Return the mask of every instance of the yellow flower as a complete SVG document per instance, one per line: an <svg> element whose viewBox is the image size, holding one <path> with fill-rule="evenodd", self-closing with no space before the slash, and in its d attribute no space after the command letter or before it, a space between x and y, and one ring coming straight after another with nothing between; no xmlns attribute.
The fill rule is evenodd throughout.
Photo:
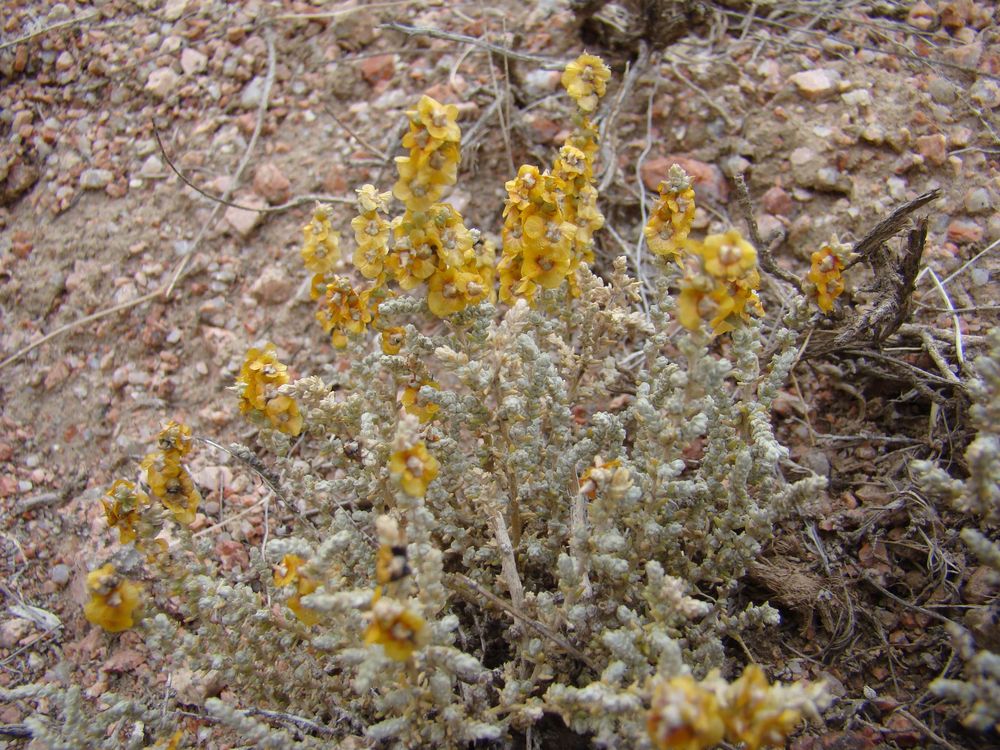
<svg viewBox="0 0 1000 750"><path fill-rule="evenodd" d="M729 281L744 277L756 267L757 257L755 248L741 236L737 229L732 229L724 233L707 236L701 245L700 250L705 270L715 278Z"/></svg>
<svg viewBox="0 0 1000 750"><path fill-rule="evenodd" d="M273 427L283 433L294 437L300 434L303 424L303 419L299 411L297 403L292 397L285 395L280 395L267 401L265 412Z"/></svg>
<svg viewBox="0 0 1000 750"><path fill-rule="evenodd" d="M306 561L294 554L286 554L283 558L281 564L274 572L274 584L283 587L292 583L296 584L296 592L286 601L289 607L300 621L308 627L320 621L319 613L304 606L301 602L302 597L314 592L319 586L318 581L299 571ZM284 567L284 573L279 572Z"/></svg>
<svg viewBox="0 0 1000 750"><path fill-rule="evenodd" d="M140 466L146 470L148 483L153 493L172 514L178 523L189 525L194 519L201 500L201 496L188 472L180 463L179 457L171 454L157 452L146 455Z"/></svg>
<svg viewBox="0 0 1000 750"><path fill-rule="evenodd" d="M388 252L389 223L377 214L370 218L360 216L351 221L355 231L358 245L352 259L354 265L362 275L369 279L375 279L382 274L384 267L384 262Z"/></svg>
<svg viewBox="0 0 1000 750"><path fill-rule="evenodd" d="M88 621L103 628L109 632L120 632L134 626L134 613L138 607L141 587L120 576L113 565L109 563L88 573L86 585L90 598L84 607L84 614Z"/></svg>
<svg viewBox="0 0 1000 750"><path fill-rule="evenodd" d="M330 219L332 207L326 204L317 204L311 221L303 227L304 243L301 253L306 268L313 273L328 273L333 271L336 263L340 256L339 233L332 230Z"/></svg>
<svg viewBox="0 0 1000 750"><path fill-rule="evenodd" d="M654 691L650 712L647 717L647 731L657 750L707 750L722 741L726 729L718 699L714 692L696 681L687 674L658 684Z"/></svg>
<svg viewBox="0 0 1000 750"><path fill-rule="evenodd" d="M411 447L397 451L391 455L389 464L390 474L398 481L405 492L411 496L419 497L424 495L429 484L437 476L439 469L439 463L433 456L429 454L424 443L420 441Z"/></svg>
<svg viewBox="0 0 1000 750"><path fill-rule="evenodd" d="M381 331L381 346L383 353L390 355L394 355L398 354L405 339L405 329L401 327L390 327Z"/></svg>
<svg viewBox="0 0 1000 750"><path fill-rule="evenodd" d="M486 297L488 290L483 284L481 276L477 273L457 269L449 266L442 270L437 270L428 280L428 293L427 300L429 308L434 315L442 318L464 309L470 305L480 301Z"/></svg>
<svg viewBox="0 0 1000 750"><path fill-rule="evenodd" d="M372 605L371 620L364 633L364 645L378 644L382 646L387 656L396 661L407 661L416 649L424 645L426 638L426 624L423 618L396 600L381 597L381 589L377 587Z"/></svg>
<svg viewBox="0 0 1000 750"><path fill-rule="evenodd" d="M425 94L418 102L416 113L420 123L424 126L431 137L443 141L458 143L461 137L461 131L457 124L458 108L454 105L443 105Z"/></svg>
<svg viewBox="0 0 1000 750"><path fill-rule="evenodd" d="M644 234L651 252L660 256L670 255L676 258L680 255L691 228L695 213L695 194L685 173L675 165L671 169L670 179L659 184L660 197L652 215L644 228Z"/></svg>
<svg viewBox="0 0 1000 750"><path fill-rule="evenodd" d="M387 192L379 193L373 184L366 184L356 190L359 212L362 214L369 214L377 212L385 213L388 212L388 205L391 198L391 192Z"/></svg>
<svg viewBox="0 0 1000 750"><path fill-rule="evenodd" d="M135 540L137 535L136 527L140 520L140 514L142 507L149 505L150 500L147 494L136 487L134 483L123 479L115 481L106 494L107 500L102 499L102 504L109 527L118 528L120 544L127 544Z"/></svg>
<svg viewBox="0 0 1000 750"><path fill-rule="evenodd" d="M751 664L746 667L741 677L732 683L727 683L715 669L700 683L688 676L676 677L655 687L650 711L647 717L647 727L651 738L658 750L705 750L724 740L736 744L742 743L747 750L755 750L767 746L783 746L787 737L795 728L804 714L817 716L817 704L825 702L825 691L822 684L808 685L800 682L787 685L770 685L759 666Z"/></svg>
<svg viewBox="0 0 1000 750"><path fill-rule="evenodd" d="M386 260L386 266L392 273L397 283L405 290L413 289L432 275L437 268L436 262L438 241L437 237L419 229L411 229L408 233L405 226L400 224L395 228L396 244L394 250Z"/></svg>
<svg viewBox="0 0 1000 750"><path fill-rule="evenodd" d="M421 423L428 423L440 409L438 404L428 401L421 395L421 390L424 386L438 390L440 385L433 381L425 381L407 387L402 394L400 400L406 412L419 417Z"/></svg>
<svg viewBox="0 0 1000 750"><path fill-rule="evenodd" d="M845 267L845 263L841 253L829 246L825 246L811 255L811 268L807 276L806 291L814 300L820 309L825 313L832 311L835 300L844 292L845 284L842 274Z"/></svg>
<svg viewBox="0 0 1000 750"><path fill-rule="evenodd" d="M369 305L369 301L374 288L357 292L346 277L337 276L326 285L324 304L315 315L326 333L330 334L333 345L342 349L347 343L346 333L361 334L373 319L374 313Z"/></svg>
<svg viewBox="0 0 1000 750"><path fill-rule="evenodd" d="M607 82L610 78L610 70L599 57L585 53L568 64L562 76L562 84L569 95L583 112L589 113L595 110L601 97L605 94Z"/></svg>
<svg viewBox="0 0 1000 750"><path fill-rule="evenodd" d="M241 389L240 413L246 413L254 410L263 411L267 401L278 387L289 382L286 366L277 360L274 344L268 343L263 351L253 347L249 350L236 382L237 387Z"/></svg>
<svg viewBox="0 0 1000 750"><path fill-rule="evenodd" d="M170 421L157 436L158 447L165 452L170 452L175 453L179 456L184 456L191 450L191 430L189 426Z"/></svg>

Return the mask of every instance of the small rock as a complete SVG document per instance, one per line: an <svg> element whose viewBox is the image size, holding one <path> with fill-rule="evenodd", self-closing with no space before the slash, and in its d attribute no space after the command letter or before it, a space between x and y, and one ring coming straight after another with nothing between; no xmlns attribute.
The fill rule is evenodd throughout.
<svg viewBox="0 0 1000 750"><path fill-rule="evenodd" d="M928 91L932 99L937 103L946 105L954 103L957 98L957 88L945 78L938 76L931 76L928 81Z"/></svg>
<svg viewBox="0 0 1000 750"><path fill-rule="evenodd" d="M270 162L265 162L258 167L254 175L253 186L256 193L263 197L272 205L284 203L290 195L290 182L277 165Z"/></svg>
<svg viewBox="0 0 1000 750"><path fill-rule="evenodd" d="M841 97L845 104L852 106L857 106L862 108L869 107L872 103L872 99L871 92L867 89L856 89L843 93Z"/></svg>
<svg viewBox="0 0 1000 750"><path fill-rule="evenodd" d="M889 194L892 199L901 202L906 200L906 192L907 182L902 178L895 176L893 176L888 178L886 182Z"/></svg>
<svg viewBox="0 0 1000 750"><path fill-rule="evenodd" d="M256 76L245 86L240 96L240 108L247 110L252 110L258 107L263 96L265 81L264 77Z"/></svg>
<svg viewBox="0 0 1000 750"><path fill-rule="evenodd" d="M885 140L885 132L883 128L876 124L866 125L860 134L861 140L873 145L880 146Z"/></svg>
<svg viewBox="0 0 1000 750"><path fill-rule="evenodd" d="M975 220L960 218L951 221L947 228L947 236L949 240L958 244L969 244L978 242L982 240L984 234L983 229Z"/></svg>
<svg viewBox="0 0 1000 750"><path fill-rule="evenodd" d="M24 637L32 630L33 626L30 620L23 618L14 618L4 622L0 627L0 647L10 649L16 646L20 640Z"/></svg>
<svg viewBox="0 0 1000 750"><path fill-rule="evenodd" d="M685 170L692 179L693 185L699 199L706 199L711 202L724 203L728 195L728 186L721 170L717 166L678 154L650 159L643 163L640 174L648 190L655 191L659 183L667 178L669 168L675 163Z"/></svg>
<svg viewBox="0 0 1000 750"><path fill-rule="evenodd" d="M811 101L816 101L835 93L841 76L835 69L817 69L798 73L789 77L789 81L793 83L801 95Z"/></svg>
<svg viewBox="0 0 1000 750"><path fill-rule="evenodd" d="M918 153L929 163L936 166L940 166L944 164L947 159L947 140L943 134L935 134L933 135L921 136L916 139L916 148Z"/></svg>
<svg viewBox="0 0 1000 750"><path fill-rule="evenodd" d="M263 216L260 212L253 210L247 210L231 206L226 209L224 216L228 224L242 237L248 237L260 222ZM240 204L255 208L264 208L268 205L263 199L254 195L242 198L238 201Z"/></svg>
<svg viewBox="0 0 1000 750"><path fill-rule="evenodd" d="M360 61L360 70L361 74L368 83L373 86L381 82L390 80L395 72L395 56L391 54L376 55Z"/></svg>
<svg viewBox="0 0 1000 750"><path fill-rule="evenodd" d="M813 184L816 189L831 192L841 193L850 196L853 192L853 180L850 175L833 167L827 166L817 170Z"/></svg>
<svg viewBox="0 0 1000 750"><path fill-rule="evenodd" d="M964 197L964 206L969 213L982 213L992 208L993 202L992 197L988 189L984 187L979 187L968 190Z"/></svg>
<svg viewBox="0 0 1000 750"><path fill-rule="evenodd" d="M191 48L186 48L181 52L180 65L185 75L192 76L204 72L207 68L208 59L206 55L195 49Z"/></svg>
<svg viewBox="0 0 1000 750"><path fill-rule="evenodd" d="M786 191L779 186L774 186L765 192L761 199L761 205L770 214L782 216L788 216L792 210L793 204L791 198Z"/></svg>
<svg viewBox="0 0 1000 750"><path fill-rule="evenodd" d="M778 218L771 214L765 213L757 216L756 219L760 236L766 243L770 243L771 238L779 236L784 232L784 225Z"/></svg>
<svg viewBox="0 0 1000 750"><path fill-rule="evenodd" d="M907 19L908 23L912 26L923 31L930 29L935 25L937 18L935 10L923 0L919 0L910 10Z"/></svg>
<svg viewBox="0 0 1000 750"><path fill-rule="evenodd" d="M144 89L160 99L164 99L170 95L176 87L180 76L169 67L165 67L151 71Z"/></svg>
<svg viewBox="0 0 1000 750"><path fill-rule="evenodd" d="M187 8L188 0L167 0L163 8L163 16L166 21L176 21L183 15Z"/></svg>
<svg viewBox="0 0 1000 750"><path fill-rule="evenodd" d="M60 72L64 72L72 68L75 62L71 53L67 51L63 51L58 57L55 62L56 70Z"/></svg>
<svg viewBox="0 0 1000 750"><path fill-rule="evenodd" d="M164 167L163 163L156 154L152 154L144 161L139 171L139 175L143 177L151 177L162 176Z"/></svg>
<svg viewBox="0 0 1000 750"><path fill-rule="evenodd" d="M560 71L533 70L524 77L523 83L526 93L533 98L541 98L558 90L561 79Z"/></svg>
<svg viewBox="0 0 1000 750"><path fill-rule="evenodd" d="M726 176L731 178L739 174L745 174L751 165L747 159L737 154L733 154L722 159L720 163L722 171Z"/></svg>
<svg viewBox="0 0 1000 750"><path fill-rule="evenodd" d="M65 585L69 582L71 572L69 566L61 563L52 567L49 577L55 583L61 586Z"/></svg>
<svg viewBox="0 0 1000 750"><path fill-rule="evenodd" d="M276 305L287 301L292 295L295 282L282 269L272 266L267 266L250 289L251 295L264 305Z"/></svg>
<svg viewBox="0 0 1000 750"><path fill-rule="evenodd" d="M82 189L89 190L96 190L103 189L109 185L113 178L113 174L110 170L102 169L88 169L81 173L79 180L79 184Z"/></svg>
<svg viewBox="0 0 1000 750"><path fill-rule="evenodd" d="M971 99L982 106L992 109L997 108L1000 104L1000 84L993 80L981 78L972 85L969 94Z"/></svg>

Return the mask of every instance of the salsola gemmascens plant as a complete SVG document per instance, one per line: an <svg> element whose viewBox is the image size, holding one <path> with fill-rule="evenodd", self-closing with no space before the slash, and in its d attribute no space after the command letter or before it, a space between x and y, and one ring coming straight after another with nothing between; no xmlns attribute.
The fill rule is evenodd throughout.
<svg viewBox="0 0 1000 750"><path fill-rule="evenodd" d="M781 520L824 485L815 475L790 483L781 470L788 451L773 436L769 409L795 358L793 320L770 323L771 354L763 355L757 249L735 229L698 237L692 227L697 197L687 174L675 167L663 183L642 233L655 268L642 291L623 257L596 268L595 237L604 225L595 178L600 132L593 119L611 75L601 59L585 54L567 66L562 82L576 104L569 135L549 168L525 164L509 182L498 239L470 227L446 198L457 179L461 138L456 108L424 96L411 112L392 191L362 185L353 222L353 272L346 272L332 207L318 206L305 228L302 253L320 326L349 368L292 379L275 346L255 341L239 371L233 405L259 428L261 451L234 445L230 451L273 490L284 521L244 548L245 566L224 565L210 534L194 531L201 497L186 466L193 444L187 427L170 423L143 464L139 482L117 481L104 500L108 523L117 530L123 550L90 575L87 618L110 631L136 627L170 671L182 671L206 687L200 708L241 740L262 747L370 746L461 748L476 742L503 746L538 733L547 714L601 747L709 748L725 739L754 748L780 743L827 702L822 686L770 684L762 668L728 660L723 644L779 622L775 608L740 597L740 581ZM174 713L122 702L95 719L94 746L140 746L152 734L183 744ZM842 289L840 255L828 248L814 258L813 301L826 312ZM64 694L65 726L78 730L80 695ZM38 721L37 732L60 746L58 723Z"/></svg>

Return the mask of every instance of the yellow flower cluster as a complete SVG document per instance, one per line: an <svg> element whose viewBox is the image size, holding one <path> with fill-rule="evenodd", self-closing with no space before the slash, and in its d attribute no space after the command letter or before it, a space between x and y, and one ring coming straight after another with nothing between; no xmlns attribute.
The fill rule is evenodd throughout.
<svg viewBox="0 0 1000 750"><path fill-rule="evenodd" d="M591 113L596 109L600 99L606 93L606 85L610 77L610 70L599 57L584 53L574 61L568 64L562 76L561 82L569 95L573 98L580 110L587 113Z"/></svg>
<svg viewBox="0 0 1000 750"><path fill-rule="evenodd" d="M371 619L364 633L365 646L378 644L382 646L386 655L396 661L407 661L416 649L424 645L426 638L426 623L422 617L397 600L382 596L381 587L377 587L373 597L370 615Z"/></svg>
<svg viewBox="0 0 1000 750"><path fill-rule="evenodd" d="M117 528L119 532L119 540L121 544L129 544L137 538L137 528L140 523L142 510L150 505L150 500L147 494L130 481L122 479L117 479L101 501L108 524L111 528Z"/></svg>
<svg viewBox="0 0 1000 750"><path fill-rule="evenodd" d="M403 139L403 146L409 149L409 155L395 158L399 176L392 193L405 204L405 212L391 221L393 248L384 265L402 289L410 290L426 282L428 290L427 304L434 316L445 317L486 299L492 299L494 250L491 244L466 227L460 213L449 204L437 202L456 180L460 153L459 145L461 134L457 122L458 109L453 105L442 105L430 97L422 96L415 110L409 112L410 130Z"/></svg>
<svg viewBox="0 0 1000 750"><path fill-rule="evenodd" d="M186 468L181 464L181 458L189 452L191 447L190 427L170 421L159 434L157 440L160 450L147 454L141 463L141 467L146 473L146 481L151 491L172 514L177 522L187 526L193 522L202 497Z"/></svg>
<svg viewBox="0 0 1000 750"><path fill-rule="evenodd" d="M371 301L376 288L371 288L357 292L348 278L343 276L336 276L324 286L322 307L317 311L316 316L325 333L331 336L331 342L337 348L346 348L348 332L357 335L363 333L374 318L377 312L377 306Z"/></svg>
<svg viewBox="0 0 1000 750"><path fill-rule="evenodd" d="M436 458L428 452L426 446L423 441L419 441L411 446L399 449L390 456L389 467L391 475L397 480L404 491L412 497L420 497L424 495L430 482L435 479L439 471L440 465Z"/></svg>
<svg viewBox="0 0 1000 750"><path fill-rule="evenodd" d="M292 397L278 394L278 388L290 381L286 366L278 361L274 344L268 343L263 350L252 348L248 351L235 385L240 395L240 411L244 414L254 414L266 418L271 427L291 436L296 436L300 434L303 422L298 406Z"/></svg>
<svg viewBox="0 0 1000 750"><path fill-rule="evenodd" d="M136 611L140 603L141 587L119 575L113 564L109 563L88 573L86 581L86 587L90 597L84 607L84 614L88 621L110 632L120 632L134 626Z"/></svg>
<svg viewBox="0 0 1000 750"><path fill-rule="evenodd" d="M845 267L845 247L826 245L811 255L811 268L807 276L807 283L803 286L806 293L825 314L832 311L835 300L844 292L845 284L842 273Z"/></svg>
<svg viewBox="0 0 1000 750"><path fill-rule="evenodd" d="M353 264L366 279L381 279L385 269L385 263L389 247L390 224L386 217L391 193L378 193L373 185L367 184L357 189L359 214L352 221L357 247L353 256Z"/></svg>
<svg viewBox="0 0 1000 750"><path fill-rule="evenodd" d="M762 316L763 309L756 291L760 283L756 249L736 231L732 229L724 233L707 236L702 242L687 240L680 260L683 271L677 303L678 320L687 329L696 331L704 320L708 320L715 335L731 331L743 320L749 320L751 311Z"/></svg>
<svg viewBox="0 0 1000 750"><path fill-rule="evenodd" d="M315 274L322 275L330 273L334 270L336 262L340 257L340 238L338 233L332 229L330 219L332 208L329 204L317 204L311 221L303 227L304 243L301 253L306 268Z"/></svg>
<svg viewBox="0 0 1000 750"><path fill-rule="evenodd" d="M593 233L604 225L604 217L597 208L597 190L594 184L593 166L598 147L598 132L586 115L594 110L611 73L599 58L585 54L568 65L562 80L569 94L577 103L579 109L574 118L574 130L560 150L551 170L543 172L531 165L522 165L516 178L505 184L508 194L504 211L503 252L497 268L500 279L500 299L512 305L519 297L533 303L539 288L553 289L568 281L572 293L576 295L575 272L580 263L593 263Z"/></svg>
<svg viewBox="0 0 1000 750"><path fill-rule="evenodd" d="M688 176L678 165L672 165L667 180L659 183L659 199L644 229L644 234L650 251L659 256L670 256L675 260L680 257L691 228L695 213L695 194Z"/></svg>
<svg viewBox="0 0 1000 750"><path fill-rule="evenodd" d="M292 584L296 585L296 591L287 601L288 606L299 620L308 627L320 621L319 614L300 603L302 597L315 591L319 587L319 582L299 570L306 562L295 554L286 554L283 558L279 568L274 571L274 584L281 587Z"/></svg>
<svg viewBox="0 0 1000 750"><path fill-rule="evenodd" d="M725 740L732 743L743 743L747 750L782 744L805 715L817 715L817 703L823 701L824 691L822 684L770 685L759 666L751 664L746 667L741 677L729 684L714 670L700 683L687 675L661 682L655 687L650 711L647 717L647 728L654 745L660 750L706 750Z"/></svg>

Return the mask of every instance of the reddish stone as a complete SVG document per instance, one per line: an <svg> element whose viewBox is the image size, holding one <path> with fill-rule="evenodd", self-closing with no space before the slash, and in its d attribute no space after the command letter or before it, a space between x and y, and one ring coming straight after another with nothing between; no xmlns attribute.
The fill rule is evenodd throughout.
<svg viewBox="0 0 1000 750"><path fill-rule="evenodd" d="M916 138L916 148L919 154L928 162L936 166L940 166L944 164L947 159L947 140L943 134L934 134Z"/></svg>
<svg viewBox="0 0 1000 750"><path fill-rule="evenodd" d="M761 205L768 213L783 216L789 216L793 205L791 197L779 186L773 186L761 197Z"/></svg>
<svg viewBox="0 0 1000 750"><path fill-rule="evenodd" d="M360 71L362 75L369 84L374 86L380 82L387 81L391 79L395 72L395 56L391 54L374 56L361 61L360 66Z"/></svg>
<svg viewBox="0 0 1000 750"><path fill-rule="evenodd" d="M947 231L947 236L949 240L957 244L969 244L979 242L982 240L984 232L982 227L976 222L970 219L960 219L953 220L949 223Z"/></svg>
<svg viewBox="0 0 1000 750"><path fill-rule="evenodd" d="M649 190L655 191L659 183L667 178L669 168L676 163L687 172L692 179L697 198L716 203L724 203L728 196L728 186L721 170L716 166L686 156L676 155L670 155L647 160L641 168L641 175L644 183Z"/></svg>

